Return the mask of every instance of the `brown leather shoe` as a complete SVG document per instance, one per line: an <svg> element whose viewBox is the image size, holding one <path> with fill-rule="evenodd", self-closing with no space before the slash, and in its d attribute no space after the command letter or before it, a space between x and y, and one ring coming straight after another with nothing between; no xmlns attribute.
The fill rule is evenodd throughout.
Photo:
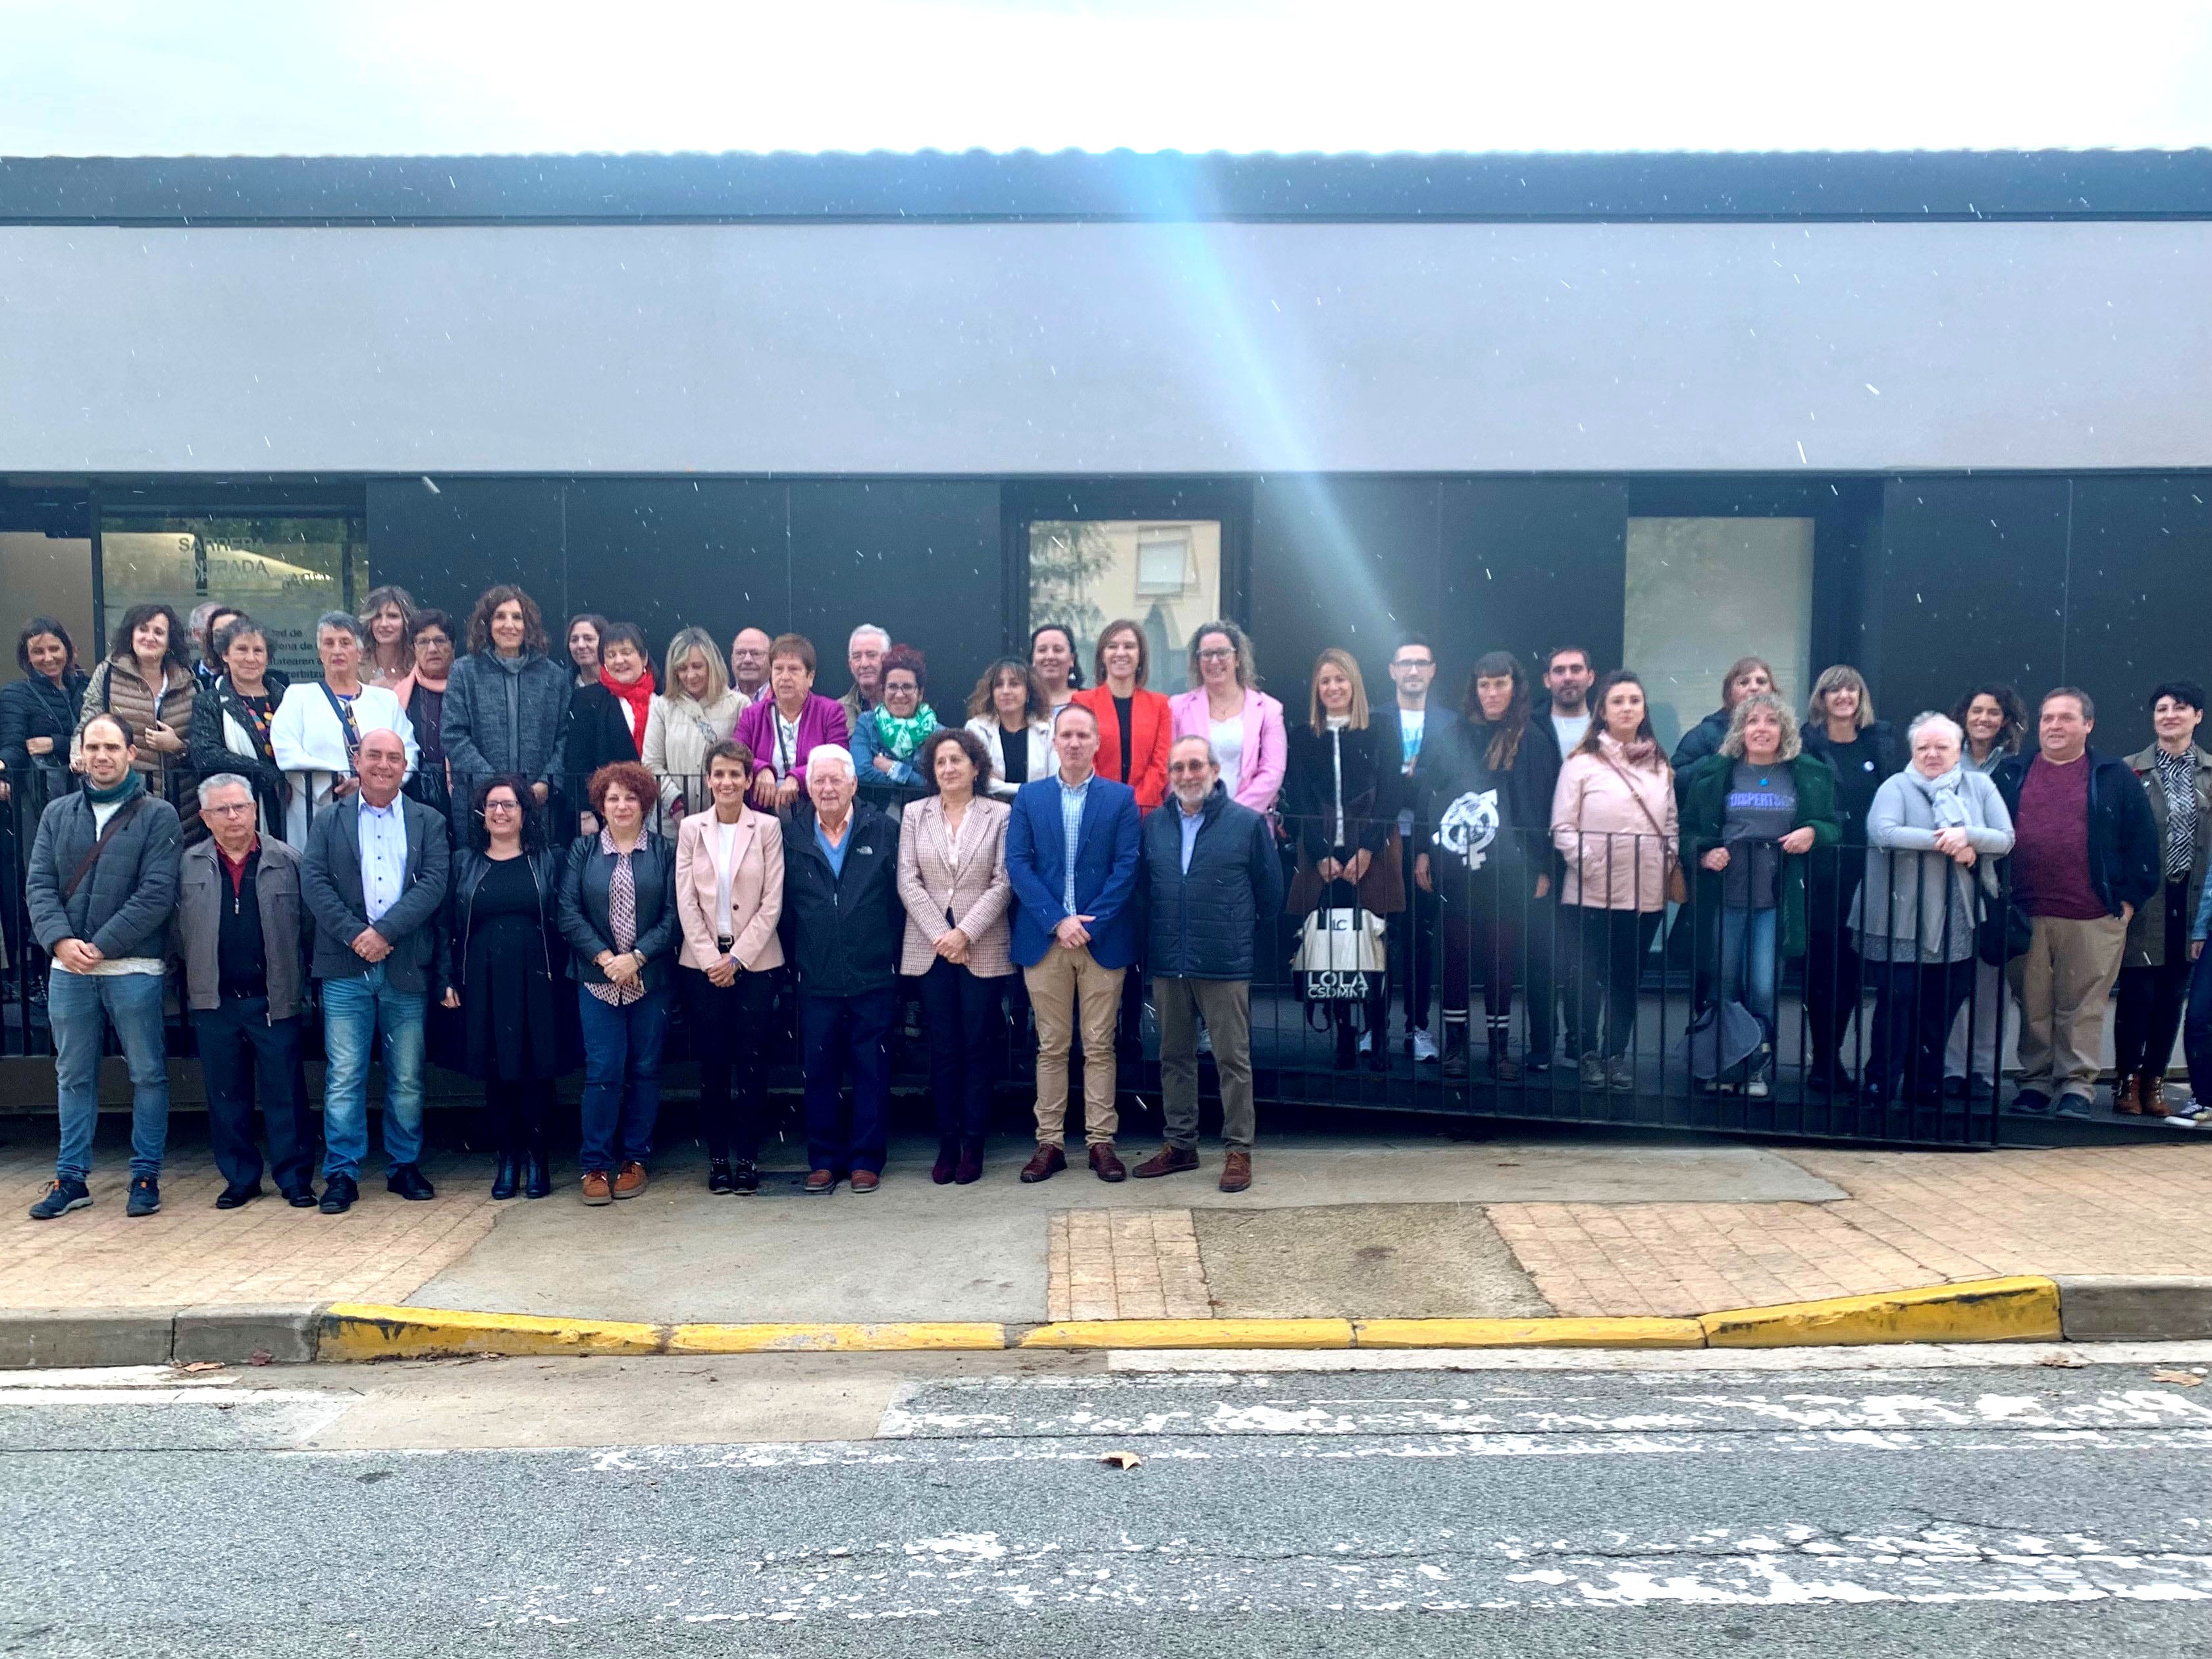
<svg viewBox="0 0 2212 1659"><path fill-rule="evenodd" d="M1111 1183L1127 1180L1127 1170L1117 1155L1112 1143L1095 1143L1088 1150L1088 1158L1091 1169L1100 1180Z"/></svg>
<svg viewBox="0 0 2212 1659"><path fill-rule="evenodd" d="M581 1179L581 1201L587 1206L604 1206L613 1202L611 1177L605 1170L587 1170L583 1173Z"/></svg>
<svg viewBox="0 0 2212 1659"><path fill-rule="evenodd" d="M1044 1181L1066 1167L1064 1152L1060 1146L1049 1144L1040 1144L1033 1156L1020 1171L1019 1180L1026 1184Z"/></svg>
<svg viewBox="0 0 2212 1659"><path fill-rule="evenodd" d="M854 1194L871 1194L878 1190L880 1183L880 1177L878 1172L866 1170L854 1170L849 1176L849 1188Z"/></svg>
<svg viewBox="0 0 2212 1659"><path fill-rule="evenodd" d="M628 1160L621 1165L611 1183L612 1196L619 1200L633 1198L644 1191L648 1184L647 1171L641 1163L636 1160Z"/></svg>
<svg viewBox="0 0 2212 1659"><path fill-rule="evenodd" d="M1218 1185L1220 1192L1235 1193L1246 1190L1251 1185L1251 1153L1246 1151L1231 1150L1224 1153L1223 1169Z"/></svg>
<svg viewBox="0 0 2212 1659"><path fill-rule="evenodd" d="M2143 1111L2142 1088L2145 1079L2130 1075L2117 1079L2114 1091L2114 1110L2123 1115L2141 1115Z"/></svg>
<svg viewBox="0 0 2212 1659"><path fill-rule="evenodd" d="M1164 1144L1158 1153L1133 1168L1129 1173L1140 1179L1155 1178L1174 1173L1194 1170L1198 1167L1199 1160L1195 1148L1184 1149Z"/></svg>
<svg viewBox="0 0 2212 1659"><path fill-rule="evenodd" d="M2165 1079L2162 1073L2157 1075L2145 1074L2138 1079L2137 1097L2141 1111L2146 1115L2160 1118L2170 1117L2174 1114L2165 1096Z"/></svg>
<svg viewBox="0 0 2212 1659"><path fill-rule="evenodd" d="M825 1195L834 1193L837 1179L835 1172L828 1170L813 1170L806 1176L803 1187L804 1192L809 1194Z"/></svg>

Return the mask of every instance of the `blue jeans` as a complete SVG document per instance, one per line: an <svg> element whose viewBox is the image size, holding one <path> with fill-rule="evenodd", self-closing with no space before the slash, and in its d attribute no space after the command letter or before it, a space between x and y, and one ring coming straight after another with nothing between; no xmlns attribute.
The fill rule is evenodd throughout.
<svg viewBox="0 0 2212 1659"><path fill-rule="evenodd" d="M1724 905L1722 914L1719 997L1739 1000L1763 1024L1771 1042L1774 1030L1778 974L1777 945L1778 909L1771 907L1753 909Z"/></svg>
<svg viewBox="0 0 2212 1659"><path fill-rule="evenodd" d="M640 1000L618 1007L603 1002L580 982L577 988L586 1072L581 1105L580 1170L612 1171L629 1161L644 1162L649 1158L659 1103L662 1055L669 1018L669 992L664 988L647 992Z"/></svg>
<svg viewBox="0 0 2212 1659"><path fill-rule="evenodd" d="M325 1097L325 1179L341 1175L356 1180L368 1148L367 1079L373 1048L380 1031L387 1091L382 1134L387 1172L418 1161L422 1147L425 994L398 991L388 985L384 964L377 963L361 975L320 981L326 1062Z"/></svg>
<svg viewBox="0 0 2212 1659"><path fill-rule="evenodd" d="M133 1088L131 1175L159 1176L165 1150L169 1102L162 1015L165 978L161 974L90 975L70 973L57 964L49 969L48 1007L55 1046L59 1137L56 1176L81 1181L88 1178L98 1115L98 1078L104 1022L112 1024L125 1054Z"/></svg>

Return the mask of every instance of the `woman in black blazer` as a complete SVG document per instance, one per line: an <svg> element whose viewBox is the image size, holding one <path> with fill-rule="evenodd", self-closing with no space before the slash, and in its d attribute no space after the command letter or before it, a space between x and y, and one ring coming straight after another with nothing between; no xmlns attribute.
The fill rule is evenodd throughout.
<svg viewBox="0 0 2212 1659"><path fill-rule="evenodd" d="M604 766L641 759L644 732L655 687L641 631L628 623L608 623L601 632L599 678L576 690L568 701L562 764L572 823L586 834L600 827L584 803L589 781Z"/></svg>
<svg viewBox="0 0 2212 1659"><path fill-rule="evenodd" d="M1332 647L1321 653L1311 674L1309 720L1286 726L1286 763L1282 800L1287 830L1298 849L1298 868L1289 890L1286 913L1301 917L1320 908L1356 908L1388 917L1404 910L1401 857L1392 847L1403 768L1396 719L1371 720L1358 665L1348 652ZM1364 1036L1355 1028L1352 1004L1338 1003L1334 1014L1336 1069L1351 1069L1357 1064L1356 1043L1364 1047L1371 1070L1387 1070L1389 1058L1382 1031L1388 1007L1387 978L1377 971L1364 1007Z"/></svg>
<svg viewBox="0 0 2212 1659"><path fill-rule="evenodd" d="M585 1050L586 1081L582 1103L582 1199L594 1206L643 1192L659 1103L661 1055L668 1023L671 970L681 928L675 897L675 848L645 825L659 799L657 783L641 765L632 760L603 767L589 779L586 799L605 827L571 843L562 882L560 930L570 946Z"/></svg>

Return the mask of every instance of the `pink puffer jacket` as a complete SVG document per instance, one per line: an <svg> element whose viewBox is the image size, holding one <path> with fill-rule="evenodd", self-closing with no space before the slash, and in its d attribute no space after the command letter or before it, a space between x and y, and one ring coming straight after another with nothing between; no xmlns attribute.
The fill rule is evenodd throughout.
<svg viewBox="0 0 2212 1659"><path fill-rule="evenodd" d="M1630 763L1616 739L1601 735L1597 754L1578 753L1565 760L1556 787L1552 813L1552 839L1566 862L1560 902L1597 908L1650 912L1664 909L1668 863L1680 847L1672 771L1657 755L1643 766Z"/></svg>

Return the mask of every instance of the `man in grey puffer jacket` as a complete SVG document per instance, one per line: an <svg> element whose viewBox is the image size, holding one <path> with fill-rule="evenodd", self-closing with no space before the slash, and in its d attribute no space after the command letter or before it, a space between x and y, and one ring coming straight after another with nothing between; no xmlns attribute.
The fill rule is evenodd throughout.
<svg viewBox="0 0 2212 1659"><path fill-rule="evenodd" d="M112 1023L125 1054L133 1088L131 1176L126 1214L135 1218L157 1212L169 1105L162 1015L167 930L178 895L181 831L175 808L147 793L144 776L134 769L137 736L123 717L101 713L79 733L87 787L52 802L40 820L26 878L27 902L35 936L52 958L47 1000L54 1039L60 1140L55 1178L29 1214L46 1220L92 1204L88 1182L98 1109L98 1072L104 1026Z"/></svg>

